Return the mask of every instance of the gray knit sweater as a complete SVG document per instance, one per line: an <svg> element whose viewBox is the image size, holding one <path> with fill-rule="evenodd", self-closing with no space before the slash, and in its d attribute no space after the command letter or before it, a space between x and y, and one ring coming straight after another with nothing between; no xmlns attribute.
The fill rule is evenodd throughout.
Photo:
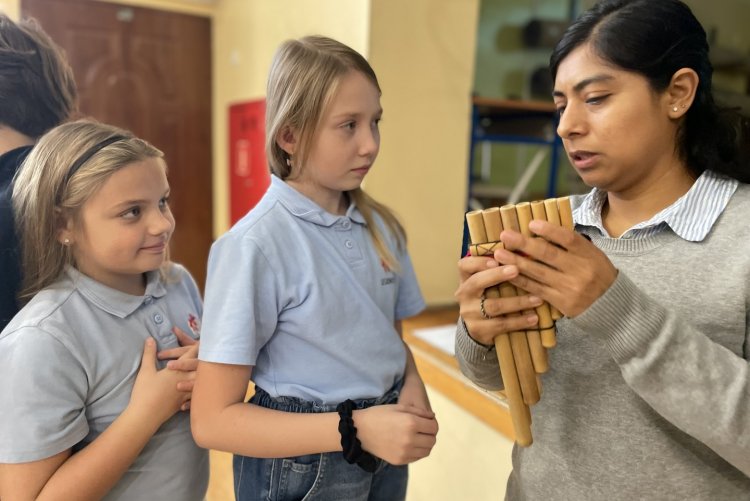
<svg viewBox="0 0 750 501"><path fill-rule="evenodd" d="M513 470L508 482L507 500L750 500L750 342L748 336L750 301L750 186L741 184L707 237L700 243L685 241L668 229L650 237L638 239L613 239L600 236L596 230L582 228L609 257L620 272L611 288L579 317L557 321L558 345L549 351L551 370L542 376L543 390L542 400L531 408L534 443L528 448L514 447ZM455 348L463 372L480 386L494 390L502 388L496 355L469 338L460 319Z"/></svg>

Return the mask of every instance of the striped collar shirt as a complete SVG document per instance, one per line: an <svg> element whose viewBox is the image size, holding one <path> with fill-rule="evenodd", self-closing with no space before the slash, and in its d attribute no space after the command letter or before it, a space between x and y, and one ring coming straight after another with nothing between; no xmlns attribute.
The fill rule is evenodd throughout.
<svg viewBox="0 0 750 501"><path fill-rule="evenodd" d="M705 238L733 195L738 185L738 181L706 169L686 194L648 220L635 225L622 234L620 238L627 239L646 238L666 229L667 227L684 240L698 242ZM606 191L594 188L586 195L581 203L574 211L574 219L578 225L595 227L603 236L609 236L602 223L602 211L606 198Z"/></svg>

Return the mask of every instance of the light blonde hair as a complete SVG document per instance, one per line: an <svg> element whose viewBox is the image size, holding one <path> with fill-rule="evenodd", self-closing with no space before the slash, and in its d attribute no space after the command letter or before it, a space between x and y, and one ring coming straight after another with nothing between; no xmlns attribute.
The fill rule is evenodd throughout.
<svg viewBox="0 0 750 501"><path fill-rule="evenodd" d="M59 232L69 217L76 225L80 223L80 212L83 205L104 183L115 172L129 164L151 158L163 158L163 153L145 141L135 137L130 132L111 126L88 120L81 120L61 125L43 135L27 157L15 178L12 199L17 229L20 237L22 256L24 283L21 296L28 298L54 282L67 265L75 265L70 249L58 241ZM85 153L107 139L116 136L122 138L98 150L71 175L71 167L79 161ZM166 269L166 259L162 271Z"/></svg>
<svg viewBox="0 0 750 501"><path fill-rule="evenodd" d="M349 47L335 40L320 36L310 36L295 40L288 40L278 48L272 62L267 85L266 108L266 151L271 172L284 181L292 175L292 166L288 164L289 156L277 143L277 139L287 126L299 132L297 147L295 153L295 165L304 166L309 157L312 145L316 139L316 131L344 76L353 71L359 72L369 79L380 93L380 87L373 69L363 56ZM406 239L405 231L391 210L368 195L359 187L346 193L362 213L377 253L390 269L396 271L400 269L399 262L390 249L380 227L375 221L374 213L381 218L386 228L395 239L399 250L404 248Z"/></svg>

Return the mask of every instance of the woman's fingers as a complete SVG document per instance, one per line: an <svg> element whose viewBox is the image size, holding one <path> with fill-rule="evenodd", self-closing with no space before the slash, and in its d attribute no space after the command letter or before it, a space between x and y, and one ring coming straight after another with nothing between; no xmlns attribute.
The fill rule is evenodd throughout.
<svg viewBox="0 0 750 501"><path fill-rule="evenodd" d="M538 325L538 316L534 313L527 314L499 316L490 319L474 318L474 319L463 317L467 330L471 338L484 345L490 346L494 343L494 339L501 334L532 329Z"/></svg>
<svg viewBox="0 0 750 501"><path fill-rule="evenodd" d="M569 249L577 244L578 239L586 240L581 235L567 228L547 222L547 221L536 220L529 223L529 230L537 236L544 238L547 241L557 245L565 249Z"/></svg>
<svg viewBox="0 0 750 501"><path fill-rule="evenodd" d="M477 271L463 279L455 294L456 298L460 300L463 298L477 298L481 297L485 289L507 281L518 275L518 269L514 266L500 266L494 258L478 258L486 262L488 261L494 263L494 267L483 264L481 270ZM474 267L478 262L474 262L468 266ZM459 262L459 269L463 263Z"/></svg>
<svg viewBox="0 0 750 501"><path fill-rule="evenodd" d="M519 233L511 231L504 231L501 235L505 244L505 250L499 249L495 251L495 258L502 263L508 263L507 259L505 260L498 259L498 256L506 256L511 253L520 253L536 261L544 264L555 269L559 269L564 266L564 260L567 255L565 250L542 238L526 237ZM563 231L571 232L568 229Z"/></svg>
<svg viewBox="0 0 750 501"><path fill-rule="evenodd" d="M484 301L484 310L488 317L496 317L531 309L542 304L542 300L536 296L528 295L509 297L499 298L493 298L487 297Z"/></svg>
<svg viewBox="0 0 750 501"><path fill-rule="evenodd" d="M458 263L459 272L461 283L475 274L490 268L495 268L499 266L497 262L490 256L469 256L461 259Z"/></svg>
<svg viewBox="0 0 750 501"><path fill-rule="evenodd" d="M530 238L513 231L504 231L501 235L507 250L497 250L494 255L495 259L504 265L513 265L518 269L519 275L511 280L513 284L549 302L567 316L575 316L584 311L606 291L617 276L617 270L606 255L583 236L568 229L540 221L535 221L531 226L542 238Z"/></svg>
<svg viewBox="0 0 750 501"><path fill-rule="evenodd" d="M504 250L496 251L496 258L504 264L515 266L518 270L518 276L511 279L511 282L515 285L520 286L523 281L528 278L541 284L547 285L558 281L562 279L562 273L556 269L544 263ZM523 290L532 293L536 293L536 291L522 286Z"/></svg>

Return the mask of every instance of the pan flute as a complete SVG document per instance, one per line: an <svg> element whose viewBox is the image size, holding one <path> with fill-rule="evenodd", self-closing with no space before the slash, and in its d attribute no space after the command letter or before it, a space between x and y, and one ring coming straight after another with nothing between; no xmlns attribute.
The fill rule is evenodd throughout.
<svg viewBox="0 0 750 501"><path fill-rule="evenodd" d="M516 440L519 445L526 447L532 444L530 407L539 401L541 393L541 381L539 376L549 369L547 349L556 346L554 322L563 315L546 302L535 308L539 320L537 329L498 334L494 340ZM499 234L505 229L517 231L526 236L532 236L528 228L530 220L544 220L573 229L572 212L568 196L532 202L525 202L466 213L466 218L471 242L470 251L472 256L492 255L496 249L503 247ZM485 298L509 297L528 294L509 283L503 283L485 290Z"/></svg>

